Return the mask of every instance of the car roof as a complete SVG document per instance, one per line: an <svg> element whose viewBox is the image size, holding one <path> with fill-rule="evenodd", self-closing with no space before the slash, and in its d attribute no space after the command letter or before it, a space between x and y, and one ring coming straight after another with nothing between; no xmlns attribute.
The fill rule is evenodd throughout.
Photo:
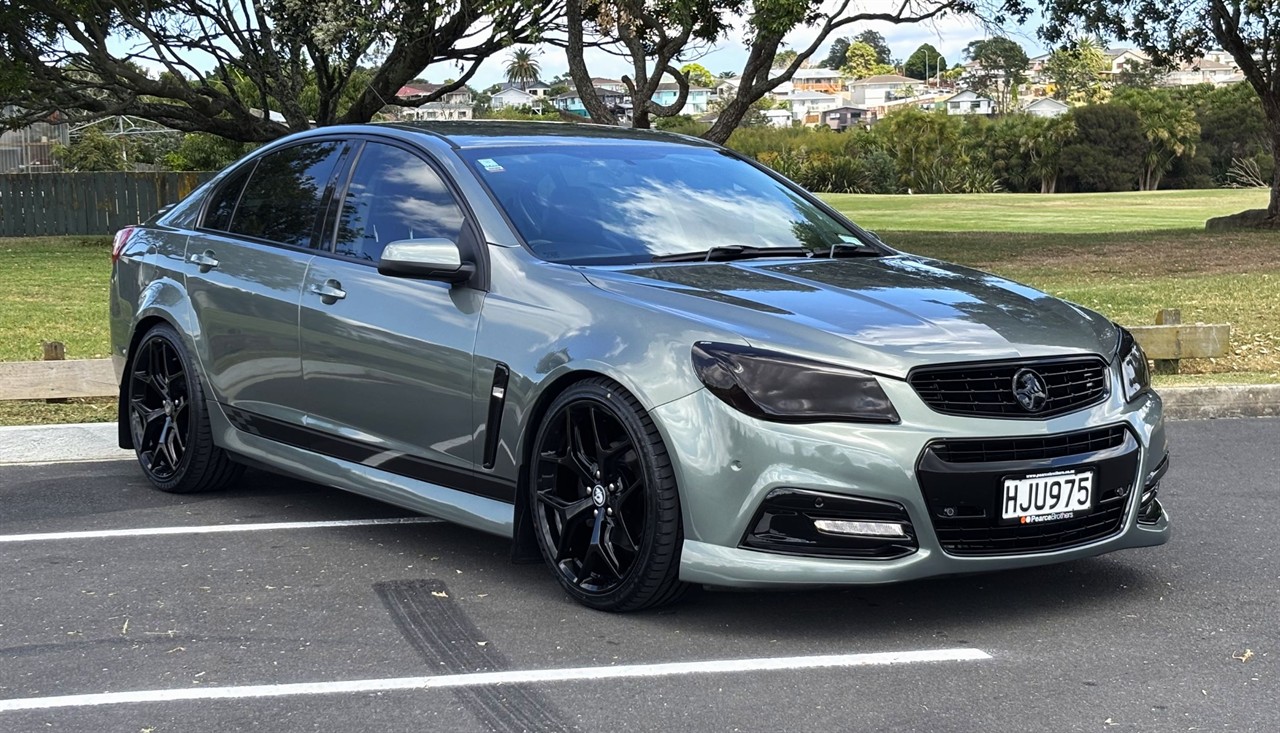
<svg viewBox="0 0 1280 733"><path fill-rule="evenodd" d="M377 125L409 132L427 133L443 138L456 148L485 148L536 145L590 145L627 143L674 144L701 147L716 147L713 143L695 138L666 132L583 123L524 121L483 121L447 121L384 123Z"/></svg>

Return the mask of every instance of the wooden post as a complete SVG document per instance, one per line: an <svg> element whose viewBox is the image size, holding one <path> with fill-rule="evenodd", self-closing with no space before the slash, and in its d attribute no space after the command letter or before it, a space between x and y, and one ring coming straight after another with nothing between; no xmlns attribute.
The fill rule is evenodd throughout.
<svg viewBox="0 0 1280 733"><path fill-rule="evenodd" d="M59 341L42 341L43 361L60 361L65 360L65 355L66 351L64 343ZM44 400L48 403L67 403L67 398L51 398Z"/></svg>
<svg viewBox="0 0 1280 733"><path fill-rule="evenodd" d="M1170 309L1166 308L1158 311L1155 318L1156 325L1176 325L1181 323L1180 309ZM1155 373L1160 374L1178 374L1180 369L1180 363L1178 359L1154 359Z"/></svg>

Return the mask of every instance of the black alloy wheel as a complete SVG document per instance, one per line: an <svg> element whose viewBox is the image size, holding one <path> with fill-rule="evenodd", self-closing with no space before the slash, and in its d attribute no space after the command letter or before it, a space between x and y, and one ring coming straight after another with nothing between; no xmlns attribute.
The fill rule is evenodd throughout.
<svg viewBox="0 0 1280 733"><path fill-rule="evenodd" d="M652 421L634 398L612 382L597 378L574 384L552 403L538 432L531 468L529 500L541 551L561 585L580 602L597 609L613 611L635 610L671 602L685 589L678 579L679 553L682 538L678 495L668 454Z"/></svg>
<svg viewBox="0 0 1280 733"><path fill-rule="evenodd" d="M237 479L244 469L213 443L199 377L192 370L178 334L168 325L158 325L149 330L135 350L128 370L126 415L133 444L140 464L147 477L157 489L174 493L190 493L218 489Z"/></svg>

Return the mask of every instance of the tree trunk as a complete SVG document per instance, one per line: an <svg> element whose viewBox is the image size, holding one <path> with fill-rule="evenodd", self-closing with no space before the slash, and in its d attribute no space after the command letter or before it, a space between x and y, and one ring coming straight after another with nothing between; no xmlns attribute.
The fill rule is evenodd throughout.
<svg viewBox="0 0 1280 733"><path fill-rule="evenodd" d="M1267 211L1269 220L1276 226L1280 226L1280 120L1272 120L1273 134L1272 148L1273 158L1273 172L1269 204Z"/></svg>

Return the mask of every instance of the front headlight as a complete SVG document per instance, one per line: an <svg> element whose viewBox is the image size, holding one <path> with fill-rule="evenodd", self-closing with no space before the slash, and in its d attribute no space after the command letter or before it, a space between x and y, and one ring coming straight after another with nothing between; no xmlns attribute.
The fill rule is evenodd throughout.
<svg viewBox="0 0 1280 733"><path fill-rule="evenodd" d="M1145 354L1132 335L1127 329L1120 328L1121 335L1117 354L1120 360L1119 366L1122 388L1126 403L1130 402L1145 392L1150 389L1150 375L1147 358Z"/></svg>
<svg viewBox="0 0 1280 733"><path fill-rule="evenodd" d="M874 376L846 368L738 345L698 342L692 348L692 358L697 375L713 394L743 413L766 420L795 423L837 421L895 423L899 420L898 414Z"/></svg>

